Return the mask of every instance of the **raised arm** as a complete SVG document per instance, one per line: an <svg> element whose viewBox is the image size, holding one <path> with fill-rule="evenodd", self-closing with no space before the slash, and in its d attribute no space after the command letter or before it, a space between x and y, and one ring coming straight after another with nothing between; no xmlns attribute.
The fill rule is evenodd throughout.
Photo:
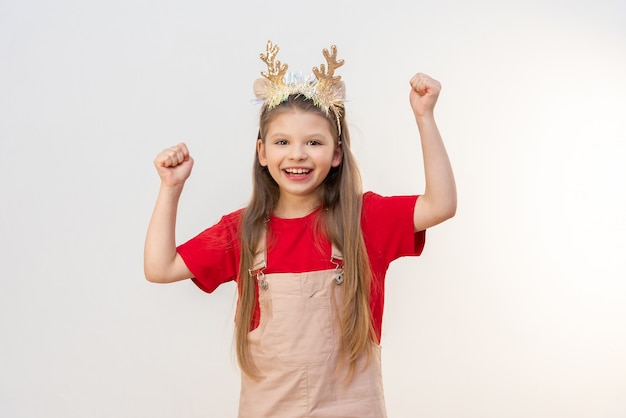
<svg viewBox="0 0 626 418"><path fill-rule="evenodd" d="M157 283L170 283L191 277L191 273L176 250L175 231L178 203L184 184L191 172L193 161L185 144L181 143L159 153L155 159L154 164L161 179L161 186L147 232L144 250L144 273L147 280Z"/></svg>
<svg viewBox="0 0 626 418"><path fill-rule="evenodd" d="M441 88L441 84L424 73L417 73L410 81L411 88L410 95L410 102L417 124L420 135L425 174L425 191L417 200L414 211L414 225L415 231L421 231L438 224L454 216L456 212L457 201L455 180L448 155L434 117L434 110Z"/></svg>

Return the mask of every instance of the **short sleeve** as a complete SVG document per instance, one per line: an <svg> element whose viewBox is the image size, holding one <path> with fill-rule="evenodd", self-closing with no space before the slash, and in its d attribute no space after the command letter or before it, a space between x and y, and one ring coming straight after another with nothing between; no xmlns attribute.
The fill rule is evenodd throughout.
<svg viewBox="0 0 626 418"><path fill-rule="evenodd" d="M218 223L208 228L186 242L177 247L177 251L193 275L192 279L200 289L208 293L212 292L221 284L235 279L238 275L240 252L238 238L238 230L241 210L222 217Z"/></svg>
<svg viewBox="0 0 626 418"><path fill-rule="evenodd" d="M425 231L414 232L414 207L419 196L415 195L409 196L394 196L386 197L368 191L363 198L363 207L362 226L370 261L378 266L373 265L374 269L378 267L386 268L390 262L398 258L406 256L420 256L425 244Z"/></svg>

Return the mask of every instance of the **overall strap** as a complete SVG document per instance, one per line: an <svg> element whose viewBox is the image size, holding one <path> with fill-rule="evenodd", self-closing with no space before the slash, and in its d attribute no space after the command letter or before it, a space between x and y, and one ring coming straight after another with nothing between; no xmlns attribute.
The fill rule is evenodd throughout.
<svg viewBox="0 0 626 418"><path fill-rule="evenodd" d="M265 275L264 271L267 267L267 258L266 233L261 235L261 237L257 246L257 250L253 260L253 264L249 269L249 275L256 278L261 289L265 290L269 287L265 279ZM337 275L335 281L340 285L343 281L343 256L341 252L334 243L331 243L331 252L330 261L337 271Z"/></svg>

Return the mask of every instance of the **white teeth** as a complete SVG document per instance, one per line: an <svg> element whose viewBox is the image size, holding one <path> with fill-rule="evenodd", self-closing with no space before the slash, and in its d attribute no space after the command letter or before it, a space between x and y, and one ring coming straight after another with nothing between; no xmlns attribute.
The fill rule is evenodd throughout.
<svg viewBox="0 0 626 418"><path fill-rule="evenodd" d="M285 172L292 174L306 174L310 172L311 171L307 169L297 168L288 168L284 170L287 171Z"/></svg>

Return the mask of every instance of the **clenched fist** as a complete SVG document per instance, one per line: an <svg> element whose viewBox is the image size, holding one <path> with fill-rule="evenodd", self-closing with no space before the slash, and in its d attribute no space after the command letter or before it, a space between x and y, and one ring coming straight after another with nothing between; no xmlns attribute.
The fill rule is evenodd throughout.
<svg viewBox="0 0 626 418"><path fill-rule="evenodd" d="M161 179L163 185L171 187L183 185L189 176L193 166L193 160L185 143L181 143L166 149L159 153L154 160L154 164Z"/></svg>
<svg viewBox="0 0 626 418"><path fill-rule="evenodd" d="M441 84L436 80L425 74L421 73L417 73L410 80L411 89L410 96L410 102L414 113L416 117L426 116L433 113L441 88Z"/></svg>

